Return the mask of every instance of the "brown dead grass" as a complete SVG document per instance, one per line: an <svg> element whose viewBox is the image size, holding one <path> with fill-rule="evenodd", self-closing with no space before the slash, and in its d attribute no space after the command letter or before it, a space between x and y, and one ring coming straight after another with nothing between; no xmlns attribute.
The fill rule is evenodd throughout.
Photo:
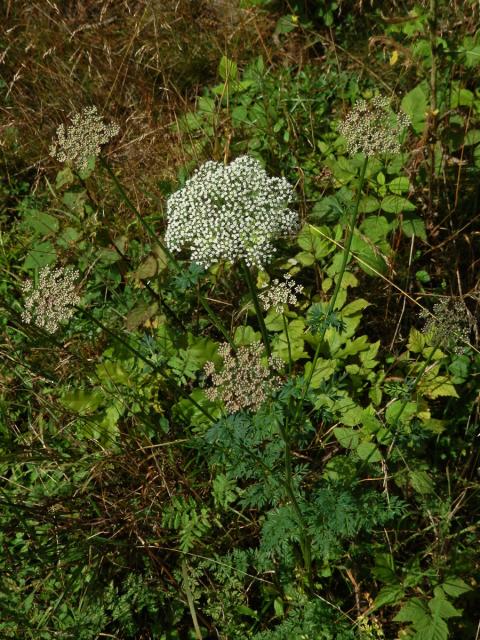
<svg viewBox="0 0 480 640"><path fill-rule="evenodd" d="M240 61L261 50L265 33L272 32L273 19L256 11L239 9L235 0L26 0L6 0L0 7L0 76L6 84L0 104L0 143L10 171L34 170L37 178L46 173L53 176L58 167L48 155L48 148L58 123L66 121L68 114L94 103L107 121L114 120L120 124L122 133L110 148L111 159L120 170L125 183L136 195L137 203L142 204L142 191L159 180L171 178L182 161L174 125L177 115L191 105L202 86L214 80L219 60L224 53Z"/></svg>

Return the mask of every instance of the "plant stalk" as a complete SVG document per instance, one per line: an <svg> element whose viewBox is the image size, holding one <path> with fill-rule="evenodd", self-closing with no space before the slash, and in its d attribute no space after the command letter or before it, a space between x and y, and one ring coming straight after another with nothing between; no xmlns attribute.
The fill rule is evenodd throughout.
<svg viewBox="0 0 480 640"><path fill-rule="evenodd" d="M250 291L256 314L268 358L271 356L271 350L268 335L256 289L249 269L244 260L242 260L241 263L245 276L246 281Z"/></svg>

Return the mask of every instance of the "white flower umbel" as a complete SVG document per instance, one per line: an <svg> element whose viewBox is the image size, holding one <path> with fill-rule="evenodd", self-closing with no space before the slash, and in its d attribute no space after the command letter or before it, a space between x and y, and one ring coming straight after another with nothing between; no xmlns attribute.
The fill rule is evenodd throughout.
<svg viewBox="0 0 480 640"><path fill-rule="evenodd" d="M27 280L23 286L23 291L26 295L22 320L28 324L32 322L49 333L54 333L59 327L61 323L69 320L74 313L73 305L77 305L81 299L76 292L76 280L79 276L79 271L61 267L53 269L49 266L41 268L38 284L35 288L32 280Z"/></svg>
<svg viewBox="0 0 480 640"><path fill-rule="evenodd" d="M388 98L378 95L368 102L362 99L358 101L340 125L339 131L346 138L348 154L353 155L361 153L368 157L400 152L399 136L404 129L409 126L410 122L408 115L401 111L397 114L392 111Z"/></svg>
<svg viewBox="0 0 480 640"><path fill-rule="evenodd" d="M280 282L278 279L274 279L270 288L259 295L264 311L274 308L277 313L282 313L284 309L284 305L297 305L297 299L296 294L301 294L304 286L296 284L291 275L287 273L284 276L284 282Z"/></svg>
<svg viewBox="0 0 480 640"><path fill-rule="evenodd" d="M273 241L280 236L291 233L298 227L298 215L287 207L293 199L293 189L286 179L268 176L258 161L248 156L241 156L228 165L209 161L199 168L181 189L170 196L167 202L167 226L165 241L168 248L173 251L179 251L185 247L190 247L192 260L206 269L214 263L224 260L232 262L244 259L248 266L263 266L273 255Z"/></svg>
<svg viewBox="0 0 480 640"><path fill-rule="evenodd" d="M71 119L71 124L66 128L62 123L57 129L57 141L53 142L50 148L50 155L61 162L67 162L79 170L85 169L89 158L98 156L102 145L106 143L120 131L117 124L113 123L106 125L97 111L96 106L83 108L81 113L74 114Z"/></svg>

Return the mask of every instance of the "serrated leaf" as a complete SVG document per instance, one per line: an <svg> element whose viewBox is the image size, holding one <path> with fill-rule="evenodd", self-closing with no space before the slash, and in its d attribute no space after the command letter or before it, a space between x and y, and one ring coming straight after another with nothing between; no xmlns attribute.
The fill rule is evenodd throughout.
<svg viewBox="0 0 480 640"><path fill-rule="evenodd" d="M425 336L419 331L413 327L410 330L407 346L410 351L414 353L422 353L425 346Z"/></svg>
<svg viewBox="0 0 480 640"><path fill-rule="evenodd" d="M29 252L23 263L23 268L26 269L40 268L52 264L56 259L56 252L53 245L50 241L45 241L47 242L36 243Z"/></svg>
<svg viewBox="0 0 480 640"><path fill-rule="evenodd" d="M66 167L58 172L56 178L55 185L56 189L60 189L61 187L70 185L74 180L74 176L72 171L70 167Z"/></svg>
<svg viewBox="0 0 480 640"><path fill-rule="evenodd" d="M441 588L437 587L434 590L435 597L428 602L428 606L431 611L434 618L448 619L452 617L456 617L461 615L461 610L457 609L449 602Z"/></svg>
<svg viewBox="0 0 480 640"><path fill-rule="evenodd" d="M125 325L128 331L134 331L146 322L156 314L158 310L158 303L147 304L147 302L141 301L132 309L128 313L125 319Z"/></svg>
<svg viewBox="0 0 480 640"><path fill-rule="evenodd" d="M328 380L332 376L335 371L336 365L336 360L331 360L319 358L317 361L310 385L311 389L317 389L321 386L322 382ZM305 366L304 377L307 378L310 374L312 363L308 361Z"/></svg>
<svg viewBox="0 0 480 640"><path fill-rule="evenodd" d="M465 581L458 577L448 577L441 586L444 591L449 595L453 597L457 597L467 592L472 590L471 588Z"/></svg>
<svg viewBox="0 0 480 640"><path fill-rule="evenodd" d="M387 585L382 588L377 595L373 604L375 610L381 607L381 606L395 604L404 597L405 593L402 587L398 585Z"/></svg>
<svg viewBox="0 0 480 640"><path fill-rule="evenodd" d="M398 613L393 619L398 622L411 622L416 625L430 618L429 612L425 604L417 597L414 597L406 602Z"/></svg>
<svg viewBox="0 0 480 640"><path fill-rule="evenodd" d="M392 227L385 217L381 216L377 216L375 217L370 217L365 219L361 225L360 228L363 234L369 238L374 244L386 239L392 228Z"/></svg>
<svg viewBox="0 0 480 640"><path fill-rule="evenodd" d="M370 213L374 212L378 210L380 206L380 202L376 197L372 196L364 196L360 201L358 209L359 213Z"/></svg>
<svg viewBox="0 0 480 640"><path fill-rule="evenodd" d="M417 217L410 218L404 218L401 226L403 233L409 238L415 235L417 237L425 241L426 241L427 237L425 225L425 222L421 219Z"/></svg>
<svg viewBox="0 0 480 640"><path fill-rule="evenodd" d="M237 80L238 71L238 67L236 63L232 60L227 57L228 56L223 55L220 61L218 71L221 78L225 81Z"/></svg>

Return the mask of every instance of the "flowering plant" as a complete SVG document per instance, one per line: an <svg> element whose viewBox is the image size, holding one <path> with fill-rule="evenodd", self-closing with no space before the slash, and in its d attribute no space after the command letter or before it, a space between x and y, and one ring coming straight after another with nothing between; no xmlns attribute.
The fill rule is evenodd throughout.
<svg viewBox="0 0 480 640"><path fill-rule="evenodd" d="M258 161L248 156L241 156L227 166L210 160L199 168L181 189L169 197L167 204L167 227L165 242L170 250L179 251L186 246L191 247L191 260L206 268L216 262L223 260L234 262L244 259L248 266L262 266L273 256L272 241L283 234L290 233L296 229L298 222L297 214L287 207L294 197L292 188L285 178L269 177Z"/></svg>

